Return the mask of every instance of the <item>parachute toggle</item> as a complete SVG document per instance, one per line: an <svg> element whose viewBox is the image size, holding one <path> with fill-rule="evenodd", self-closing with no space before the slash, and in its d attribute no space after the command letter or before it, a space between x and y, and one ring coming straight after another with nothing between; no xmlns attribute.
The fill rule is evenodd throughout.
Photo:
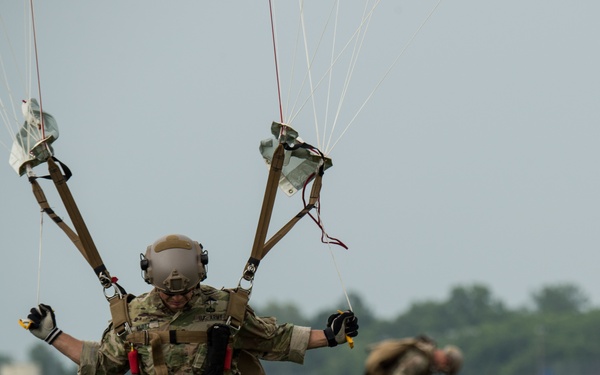
<svg viewBox="0 0 600 375"><path fill-rule="evenodd" d="M324 155L317 149L303 142L294 129L286 125L276 122L272 122L271 131L275 138L264 139L260 143L259 150L268 166L271 164L274 152L279 142L286 144L281 176L279 182L279 187L289 196L293 195L313 179L319 168L322 166L324 170L332 166L332 160Z"/></svg>
<svg viewBox="0 0 600 375"><path fill-rule="evenodd" d="M23 175L26 171L27 164L32 168L44 162L53 155L53 148L49 145L59 137L59 133L57 123L53 116L45 112L43 114L43 118L40 116L41 112L37 99L33 98L27 101L23 101L22 108L24 119L24 123L15 137L10 154L9 163L19 175Z"/></svg>

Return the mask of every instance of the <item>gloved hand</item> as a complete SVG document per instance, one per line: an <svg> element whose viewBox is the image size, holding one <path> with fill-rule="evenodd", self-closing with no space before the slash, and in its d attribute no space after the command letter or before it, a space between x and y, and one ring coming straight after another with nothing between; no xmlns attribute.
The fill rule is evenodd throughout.
<svg viewBox="0 0 600 375"><path fill-rule="evenodd" d="M328 318L327 327L324 331L329 347L333 347L346 342L347 341L346 336L350 337L354 337L358 335L358 319L352 311L348 310L340 313L333 314Z"/></svg>
<svg viewBox="0 0 600 375"><path fill-rule="evenodd" d="M31 323L28 330L35 336L44 341L50 344L63 332L56 327L55 315L51 307L47 305L41 304L36 308L32 308L28 317Z"/></svg>

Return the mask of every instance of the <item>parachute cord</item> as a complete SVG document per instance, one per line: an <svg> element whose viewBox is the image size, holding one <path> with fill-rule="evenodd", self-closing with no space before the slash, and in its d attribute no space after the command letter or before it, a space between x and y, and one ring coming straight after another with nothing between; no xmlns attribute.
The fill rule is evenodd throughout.
<svg viewBox="0 0 600 375"><path fill-rule="evenodd" d="M299 86L298 94L295 98L293 106L289 112L292 114L288 120L290 124L292 123L297 114L301 112L302 108L313 98L316 87L310 89L311 94L304 101L297 112L295 110L296 105L301 101L302 91L305 86L307 81L312 77L312 67L322 43L330 21L335 13L335 23L334 30L337 29L337 12L339 1L335 2L330 12L320 37L314 48L314 51L310 59L306 47L307 46L306 31L304 20L304 5L303 0L300 0L300 12L298 32L297 36L296 47L294 50L294 57L292 60L294 66L296 61L296 53L299 49L299 43L300 35L302 35L305 48L304 51L307 62L307 70ZM317 141L317 145L321 147L317 122L315 119ZM327 76L331 77L331 69L320 79L319 83ZM310 101L313 103L313 111L317 112L314 105L314 101ZM294 77L294 72L292 69L292 73L291 77ZM291 98L291 93L287 95Z"/></svg>
<svg viewBox="0 0 600 375"><path fill-rule="evenodd" d="M372 10L368 12L368 4L366 3L363 13L361 25L359 29L359 32L354 42L354 46L345 79L343 88L340 97L330 133L329 140L325 149L328 153L329 146L337 124L344 102L347 92L348 92L353 73L359 57L372 17L373 11L379 4L381 0L377 0L372 6Z"/></svg>
<svg viewBox="0 0 600 375"><path fill-rule="evenodd" d="M322 136L325 141L326 138L328 124L327 121L329 117L329 109L331 100L332 86L333 76L333 72L334 71L330 70L328 75L327 96L325 111L323 118L324 120L324 124L322 132ZM334 59L335 53L335 49L337 41L337 37L339 16L339 0L334 3L336 7L335 12L335 23L333 29L333 34L331 46L331 50L330 61L329 65L333 66ZM320 144L319 147L325 149Z"/></svg>
<svg viewBox="0 0 600 375"><path fill-rule="evenodd" d="M309 211L308 215L317 225L321 231L321 242L327 244L332 260L335 269L339 279L342 289L350 310L353 311L346 287L331 246L333 244L343 247L345 249L349 249L343 242L336 238L329 236L325 229L324 224L321 218L320 211L321 208L320 203L320 198L316 202L314 207L316 212L314 217ZM308 182L311 178L309 177L305 183L303 187L303 201L304 207L307 207L307 203L305 197L306 189L307 191Z"/></svg>
<svg viewBox="0 0 600 375"><path fill-rule="evenodd" d="M4 60L3 60L1 55L0 58L0 66L2 74L3 81L5 88L8 93L8 97L10 100L10 109L12 109L12 115L15 122L18 122L18 118L15 109L14 97L12 89L9 82ZM10 40L8 37L9 34L5 24L4 20L0 14L0 22L2 26L3 34L7 36L6 41L11 52L11 56L13 59L13 63L18 70L19 66L16 61L15 52ZM11 138L14 138L14 133L8 124L10 123L8 114L8 110L5 106L1 99L0 104L2 117L8 129L11 134ZM21 74L17 74L16 77L21 79L22 75Z"/></svg>
<svg viewBox="0 0 600 375"><path fill-rule="evenodd" d="M0 98L0 117L9 135L11 140L15 140L16 137L15 132L11 124L19 124L19 121L16 110L16 105L14 99L15 96L12 89L9 81L4 59L0 55L0 70L1 68L3 86L7 93L10 106L6 106L3 100ZM13 75L18 79L23 77L24 75L19 69L14 48L9 37L8 38L9 33L4 20L0 14L0 23L2 27L3 33L6 37L6 42L11 53L10 54L13 60L13 64L16 68L19 74ZM10 151L12 156L13 150L0 139L0 143L5 149ZM21 84L25 87L25 83L21 81ZM27 13L25 17L27 18Z"/></svg>
<svg viewBox="0 0 600 375"><path fill-rule="evenodd" d="M280 117L280 122L284 123L283 109L281 93L281 86L280 81L279 66L277 54L277 46L275 34L274 18L272 0L269 0L270 21L271 25L271 29L273 48L275 68L276 79L278 98ZM40 107L41 109L41 102Z"/></svg>
<svg viewBox="0 0 600 375"><path fill-rule="evenodd" d="M311 92L314 92L314 87L311 67L312 63L310 60L310 55L308 49L308 42L306 32L306 26L304 16L304 1L302 0L300 2L300 12L302 31L306 61L307 66L308 78L309 87ZM315 96L311 95L310 97L312 105L313 110L313 114L317 139L317 143L321 148L321 143L319 139L318 122L316 111Z"/></svg>
<svg viewBox="0 0 600 375"><path fill-rule="evenodd" d="M361 106L346 126L343 131L331 147L331 148L326 151L329 155L339 141L347 131L350 126L355 120L385 79L396 65L405 52L425 25L426 24L442 2L442 0L438 0L437 4L433 8L425 19L409 40L400 53L392 63L381 79L379 81L365 100Z"/></svg>
<svg viewBox="0 0 600 375"><path fill-rule="evenodd" d="M40 111L40 117L41 131L42 139L45 139L45 130L43 104L42 96L40 72L39 67L39 58L37 44L36 24L35 19L35 13L34 9L33 0L30 0L31 15L33 38L34 52L35 56L36 76L37 80L39 101ZM49 152L49 147L46 143L46 146Z"/></svg>
<svg viewBox="0 0 600 375"><path fill-rule="evenodd" d="M36 305L39 305L40 301L41 278L42 263L43 243L43 232L44 216L44 212L43 210L39 212L41 213L40 222L39 242L38 259L38 263L37 286L37 294Z"/></svg>
<svg viewBox="0 0 600 375"><path fill-rule="evenodd" d="M369 21L369 19L377 6L381 0L377 0L376 4L372 6L368 14L363 19L359 26L349 38L346 43L337 54L335 58L322 77L318 81L314 86L314 88L299 106L291 116L290 124L296 116L299 115L307 103L311 100L311 96L315 95L316 91L326 79L329 75L334 67L342 57L347 49L351 46L355 38L359 37L359 35L364 24Z"/></svg>
<svg viewBox="0 0 600 375"><path fill-rule="evenodd" d="M354 311L353 310L345 284L338 265L331 245L330 238L327 234L324 228L319 212L316 213L319 218L320 226L324 233L329 252L332 259L333 264L339 279L341 287L347 302L350 311Z"/></svg>

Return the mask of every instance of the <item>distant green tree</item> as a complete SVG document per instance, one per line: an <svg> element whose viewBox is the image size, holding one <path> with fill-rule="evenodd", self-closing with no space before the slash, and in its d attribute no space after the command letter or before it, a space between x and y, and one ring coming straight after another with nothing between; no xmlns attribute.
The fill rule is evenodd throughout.
<svg viewBox="0 0 600 375"><path fill-rule="evenodd" d="M569 284L552 285L543 288L531 297L536 309L519 308L510 310L483 285L475 284L451 288L448 297L441 301L427 300L413 303L407 311L390 320L378 319L357 295L351 295L352 306L359 317L360 333L355 342L355 348L351 351L347 345L330 349L309 350L304 366L288 363L264 363L268 374L307 375L322 375L337 374L362 375L369 345L384 339L407 337L426 333L441 345L456 344L464 351L465 363L461 375L493 374L498 375L550 375L597 374L600 367L600 329L600 309L590 309L584 293L578 288ZM322 327L332 309L324 309L309 320L314 328ZM294 312L294 305L283 305L280 312ZM297 311L297 319L303 316ZM340 301L336 306L344 305Z"/></svg>
<svg viewBox="0 0 600 375"><path fill-rule="evenodd" d="M418 334L426 334L433 337L440 338L450 335L455 335L458 331L469 328L490 320L497 321L506 318L510 315L502 302L494 297L488 287L478 284L468 286L457 286L451 289L448 299L443 302L428 301L416 302L412 304L407 312L399 316L386 334L391 337L401 337L414 336Z"/></svg>
<svg viewBox="0 0 600 375"><path fill-rule="evenodd" d="M0 354L0 366L5 365L3 364L8 364L12 362L12 360L9 356L2 354Z"/></svg>
<svg viewBox="0 0 600 375"><path fill-rule="evenodd" d="M558 284L543 287L540 291L532 293L532 298L538 312L547 313L574 313L581 312L589 306L589 300L586 294L577 286L570 284Z"/></svg>
<svg viewBox="0 0 600 375"><path fill-rule="evenodd" d="M420 334L427 334L433 336L440 336L448 326L446 323L446 315L442 303L433 301L423 301L419 302L414 302L405 314L399 315L395 321L390 325L389 330L381 332L380 339L404 337L414 336Z"/></svg>
<svg viewBox="0 0 600 375"><path fill-rule="evenodd" d="M600 309L589 307L588 299L580 289L570 284L548 285L531 296L535 309L527 308L508 309L500 300L495 298L489 288L480 284L454 286L443 301L427 300L415 302L404 312L391 319L379 319L359 295L351 293L349 297L353 308L359 319L360 331L353 350L346 344L333 348L325 348L307 351L305 365L282 362L263 361L267 374L301 375L329 375L334 374L363 375L364 365L370 345L385 339L408 337L423 333L431 336L439 345L456 344L464 351L465 361L461 375L491 374L496 375L564 375L597 374L600 367ZM272 302L255 310L260 316L275 316L280 323L289 322L318 329L324 328L328 316L337 309L345 309L346 301L342 299L330 307L324 309L309 317L304 316L299 308L293 304ZM41 342L32 351L31 357L43 367L43 375L73 374L77 371L58 360L59 354ZM3 359L9 361L7 357L0 356L0 364Z"/></svg>
<svg viewBox="0 0 600 375"><path fill-rule="evenodd" d="M452 289L448 301L442 306L446 313L447 324L456 328L461 327L478 325L483 322L500 319L506 316L507 311L503 303L497 299L493 297L492 293L489 288L480 284L475 284L471 286L457 286Z"/></svg>
<svg viewBox="0 0 600 375"><path fill-rule="evenodd" d="M40 366L42 375L64 375L77 373L75 366L67 366L61 361L60 354L52 349L51 347L44 343L37 343L30 349L29 354L30 360Z"/></svg>
<svg viewBox="0 0 600 375"><path fill-rule="evenodd" d="M297 325L306 326L310 324L309 320L302 316L301 312L297 306L292 303L285 303L281 304L274 301L271 301L265 305L259 308L255 309L256 313L260 316L269 316L276 317L279 323L291 322Z"/></svg>
<svg viewBox="0 0 600 375"><path fill-rule="evenodd" d="M354 349L350 349L347 343L334 348L324 348L307 351L305 365L300 365L287 362L276 362L262 361L267 374L304 375L358 374L362 374L367 352L366 347L374 341L369 339L374 332L378 332L378 323L368 307L357 294L349 293L349 297L353 309L359 318L360 334L355 340ZM323 309L310 319L308 326L314 329L324 329L329 316L338 309L346 309L347 302L343 299L330 308ZM271 303L269 309L261 307L256 311L277 312L276 303ZM286 304L284 309L278 311L282 312L295 309L293 305ZM298 316L296 322L308 320ZM288 320L283 320L278 317L278 321L285 322ZM291 313L288 317L295 316Z"/></svg>

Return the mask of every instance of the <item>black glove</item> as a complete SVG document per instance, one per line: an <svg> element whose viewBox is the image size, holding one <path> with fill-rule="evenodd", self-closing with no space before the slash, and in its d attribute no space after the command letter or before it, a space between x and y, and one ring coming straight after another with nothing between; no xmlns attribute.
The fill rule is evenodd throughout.
<svg viewBox="0 0 600 375"><path fill-rule="evenodd" d="M347 310L339 313L333 314L328 318L327 327L324 331L329 347L333 347L346 342L347 341L346 336L350 337L354 337L358 335L358 319L352 311Z"/></svg>
<svg viewBox="0 0 600 375"><path fill-rule="evenodd" d="M35 336L44 341L50 344L63 332L56 327L55 315L51 307L47 305L41 304L36 308L32 308L28 317L31 323L28 330Z"/></svg>

